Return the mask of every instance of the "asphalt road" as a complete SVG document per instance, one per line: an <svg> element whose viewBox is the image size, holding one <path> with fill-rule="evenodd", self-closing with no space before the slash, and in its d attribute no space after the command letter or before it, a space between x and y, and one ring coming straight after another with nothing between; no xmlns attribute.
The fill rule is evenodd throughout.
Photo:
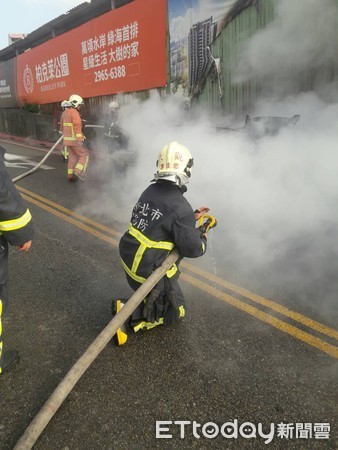
<svg viewBox="0 0 338 450"><path fill-rule="evenodd" d="M198 449L338 449L337 422L338 337L336 317L313 300L317 293L311 284L303 292L298 283L281 284L274 291L268 282L279 267L271 267L269 273L247 277L247 270L238 275L233 267L231 274L226 267L214 267L217 247L205 257L206 267L197 260L183 261L181 285L188 302L188 316L179 324L129 336L128 343L120 349L110 342L84 374L40 436L33 448L41 450L145 449L157 448ZM17 186L26 199L34 219L36 234L30 254L21 254L13 247L10 253L10 305L5 322L6 345L20 350L20 364L0 379L1 416L0 421L0 450L12 449L35 416L73 365L111 319L111 299L117 297L128 298L131 294L119 261L117 246L120 233L127 227L132 204L125 205L117 188L103 197L103 190L110 171L94 161L85 183L69 183L66 179L66 169L59 154L53 154L46 163L47 167L19 181ZM13 178L29 169L44 156L44 150L1 141L11 156L9 170ZM321 288L337 293L337 276L324 275ZM105 171L101 178L93 168L98 166ZM296 300L308 295L308 302Z"/></svg>

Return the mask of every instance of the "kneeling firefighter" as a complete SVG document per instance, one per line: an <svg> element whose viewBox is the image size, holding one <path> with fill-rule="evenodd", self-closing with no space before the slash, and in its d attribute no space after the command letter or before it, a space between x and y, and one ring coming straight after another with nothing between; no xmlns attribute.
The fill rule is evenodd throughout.
<svg viewBox="0 0 338 450"><path fill-rule="evenodd" d="M194 212L190 204L183 195L187 190L185 185L189 182L193 165L193 159L188 149L177 142L171 142L161 150L157 162L157 170L153 182L142 194L134 207L128 231L122 237L119 244L119 251L128 282L131 288L135 290L161 265L168 254L175 246L178 250L181 257L195 258L203 255L207 247L207 240L205 232L196 227L196 221L204 214L209 211L209 207L202 207ZM132 315L130 324L136 333L141 329L150 329L161 324L168 325L174 323L185 315L185 300L181 289L178 283L179 271L177 261L154 288L144 302L139 305Z"/></svg>

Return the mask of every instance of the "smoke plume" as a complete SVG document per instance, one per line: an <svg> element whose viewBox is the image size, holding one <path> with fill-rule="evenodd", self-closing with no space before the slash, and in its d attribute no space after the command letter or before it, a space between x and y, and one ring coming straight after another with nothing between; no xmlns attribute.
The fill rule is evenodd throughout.
<svg viewBox="0 0 338 450"><path fill-rule="evenodd" d="M262 81L264 92L277 93L281 96L296 92L306 84L314 86L317 90L330 77L335 66L336 76L337 70L338 38L337 34L338 24L338 8L336 0L323 0L319 2L315 0L284 0L276 2L275 19L245 43L240 56L237 69L237 81L241 82L256 78ZM338 99L338 89L336 89L336 99Z"/></svg>
<svg viewBox="0 0 338 450"><path fill-rule="evenodd" d="M294 93L307 66L320 70L338 55L334 53L337 40L332 40L333 27L337 16L333 14L334 1L300 0L296 2L287 0L278 3L278 17L265 29L255 35L244 50L246 67L239 65L238 78L259 76L270 79L268 96L258 99L253 116L290 116L300 114L300 120L294 127L281 129L279 133L254 139L243 130L217 131L213 119L202 114L192 120L180 101L173 98L161 99L155 94L146 102L134 102L121 108L120 123L129 135L129 148L136 156L135 163L122 178L112 173L109 183L105 185L98 183L96 190L91 189L85 202L86 207L98 214L110 211L124 232L127 228L133 206L152 178L159 150L170 141L177 141L187 146L193 155L195 163L186 196L194 208L204 205L209 205L219 224L210 237L212 251L198 262L210 270L212 257L219 275L241 283L246 287L258 290L277 299L286 296L295 303L306 303L308 307L320 309L320 313L332 319L333 306L336 302L338 263L338 175L338 100L334 89L334 79L318 81L311 91Z"/></svg>

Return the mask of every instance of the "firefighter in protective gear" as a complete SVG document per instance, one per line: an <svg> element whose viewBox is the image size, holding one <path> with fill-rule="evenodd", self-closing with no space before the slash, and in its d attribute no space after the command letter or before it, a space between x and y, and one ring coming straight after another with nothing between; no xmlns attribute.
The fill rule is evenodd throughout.
<svg viewBox="0 0 338 450"><path fill-rule="evenodd" d="M193 165L193 160L188 148L176 142L171 142L161 150L157 162L157 170L153 182L142 194L134 207L128 231L122 237L119 244L119 251L128 282L132 289L136 290L164 260L170 251L176 246L182 257L196 258L204 254L207 247L207 239L196 226L196 221L203 214L209 211L209 207L202 207L194 211L183 195L187 191L186 185L190 178ZM136 332L141 329L149 329L161 324L172 324L185 315L185 300L181 289L178 283L179 274L178 263L175 263L151 292L145 302L138 307L132 315L130 324Z"/></svg>
<svg viewBox="0 0 338 450"><path fill-rule="evenodd" d="M0 373L4 372L12 366L18 359L18 350L4 349L2 338L2 318L8 302L8 288L7 284L8 276L8 244L18 247L20 251L28 251L31 245L34 232L32 220L30 212L20 194L15 187L6 169L4 162L5 149L0 146L0 244Z"/></svg>
<svg viewBox="0 0 338 450"><path fill-rule="evenodd" d="M79 112L84 103L82 98L78 95L75 94L70 96L69 100L71 107L65 109L61 116L60 123L60 128L63 135L63 145L68 147L69 153L67 177L69 181L75 181L78 179L84 181L84 179L89 159L89 154L88 150L83 143L85 138L82 132L82 120Z"/></svg>
<svg viewBox="0 0 338 450"><path fill-rule="evenodd" d="M63 161L63 162L67 162L69 157L69 153L68 148L67 146L63 146L61 153L61 154ZM65 100L61 102L61 108L63 112L66 108L70 108L71 107L71 103L67 100ZM59 124L60 126L60 122L59 120ZM61 134L61 131L60 132Z"/></svg>
<svg viewBox="0 0 338 450"><path fill-rule="evenodd" d="M119 109L120 107L117 101L113 101L109 103L108 111L104 119L104 134L107 151L107 160L110 161L116 152L122 150L126 150L128 147L128 138L125 133L122 129L119 124ZM123 172L123 163L121 166L117 163L117 172ZM116 163L119 161L116 159Z"/></svg>
<svg viewBox="0 0 338 450"><path fill-rule="evenodd" d="M107 143L111 140L119 140L119 136L118 129L119 128L118 121L118 114L119 106L118 102L114 101L111 101L108 106L108 110L104 120L104 134L106 139L108 138Z"/></svg>

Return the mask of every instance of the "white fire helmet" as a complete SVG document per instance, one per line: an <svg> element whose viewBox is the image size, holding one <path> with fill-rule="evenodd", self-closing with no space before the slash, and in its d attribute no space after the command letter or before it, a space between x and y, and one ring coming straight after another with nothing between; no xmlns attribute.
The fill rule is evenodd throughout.
<svg viewBox="0 0 338 450"><path fill-rule="evenodd" d="M113 101L109 103L109 109L115 111L113 110L118 110L119 108L119 103L115 101Z"/></svg>
<svg viewBox="0 0 338 450"><path fill-rule="evenodd" d="M166 145L160 152L157 162L157 172L155 175L155 180L165 180L172 181L180 187L188 183L191 175L193 164L193 159L189 150L183 145L175 141L173 141Z"/></svg>
<svg viewBox="0 0 338 450"><path fill-rule="evenodd" d="M84 103L83 98L78 95L74 94L70 96L69 101L74 108L76 108L80 105L84 105Z"/></svg>
<svg viewBox="0 0 338 450"><path fill-rule="evenodd" d="M71 103L67 100L65 100L61 102L61 107L64 109L71 107Z"/></svg>

